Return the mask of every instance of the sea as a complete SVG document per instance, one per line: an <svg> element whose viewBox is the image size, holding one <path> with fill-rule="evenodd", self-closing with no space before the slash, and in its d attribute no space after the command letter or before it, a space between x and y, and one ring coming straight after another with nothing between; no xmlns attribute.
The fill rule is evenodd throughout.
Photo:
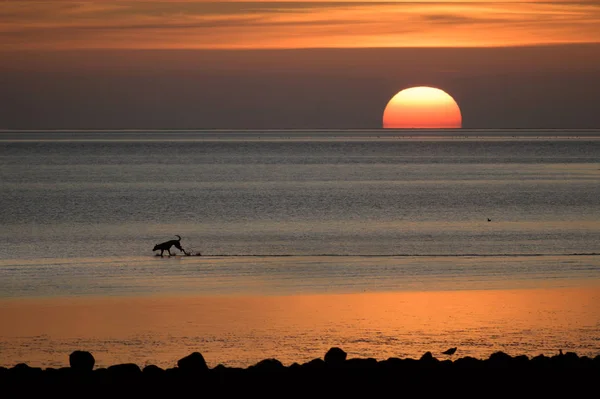
<svg viewBox="0 0 600 399"><path fill-rule="evenodd" d="M172 367L178 359L195 350L203 353L209 365L223 364L244 367L270 356L288 364L321 357L329 347L339 346L354 357L416 357L458 345L457 355L484 357L499 349L516 355L554 354L560 349L592 357L600 354L600 130L375 130L346 130L0 131L0 366L8 367L21 362L44 367L64 367L71 349L96 352L98 366L130 362ZM177 237L187 253L171 248L172 257L153 250L154 245Z"/></svg>

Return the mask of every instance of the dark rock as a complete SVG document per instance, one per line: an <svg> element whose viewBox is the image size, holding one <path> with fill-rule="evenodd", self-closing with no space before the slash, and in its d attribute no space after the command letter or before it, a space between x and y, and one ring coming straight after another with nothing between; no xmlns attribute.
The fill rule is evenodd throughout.
<svg viewBox="0 0 600 399"><path fill-rule="evenodd" d="M483 361L469 356L465 356L465 357L457 359L453 362L454 367L457 369L469 370L473 370L479 368L483 365Z"/></svg>
<svg viewBox="0 0 600 399"><path fill-rule="evenodd" d="M418 361L418 366L421 368L431 369L436 368L439 363L439 360L433 356L431 352L426 352Z"/></svg>
<svg viewBox="0 0 600 399"><path fill-rule="evenodd" d="M126 363L120 364L110 366L107 368L108 374L114 377L122 379L129 378L136 378L141 376L142 372L140 368L137 364L131 363Z"/></svg>
<svg viewBox="0 0 600 399"><path fill-rule="evenodd" d="M42 375L42 369L38 367L31 367L24 363L20 363L8 370L13 376L22 377L37 377Z"/></svg>
<svg viewBox="0 0 600 399"><path fill-rule="evenodd" d="M563 361L566 363L564 364L574 365L578 364L580 359L579 360L579 356L576 353L572 352L568 352L564 354Z"/></svg>
<svg viewBox="0 0 600 399"><path fill-rule="evenodd" d="M292 370L298 370L302 368L302 367L299 363L295 362L291 364L288 368Z"/></svg>
<svg viewBox="0 0 600 399"><path fill-rule="evenodd" d="M393 357L378 362L377 367L380 371L388 374L393 373L393 374L400 373L404 366L404 360L397 358Z"/></svg>
<svg viewBox="0 0 600 399"><path fill-rule="evenodd" d="M72 368L68 367L57 368L47 368L43 371L48 377L57 378L67 378L72 377L74 372L75 372Z"/></svg>
<svg viewBox="0 0 600 399"><path fill-rule="evenodd" d="M402 360L402 369L404 370L408 370L415 369L419 367L420 367L419 360L416 360L411 358L407 358Z"/></svg>
<svg viewBox="0 0 600 399"><path fill-rule="evenodd" d="M325 367L325 363L324 359L316 358L302 365L302 368L306 369L315 370L320 370L324 368Z"/></svg>
<svg viewBox="0 0 600 399"><path fill-rule="evenodd" d="M285 369L285 367L279 360L275 359L265 359L250 367L252 369L256 371L263 372L274 372L281 371Z"/></svg>
<svg viewBox="0 0 600 399"><path fill-rule="evenodd" d="M487 364L492 367L501 368L505 368L510 366L513 359L511 356L501 351L499 351L490 355L489 359L487 360Z"/></svg>
<svg viewBox="0 0 600 399"><path fill-rule="evenodd" d="M324 360L327 365L336 366L343 364L346 359L347 355L347 353L341 349L337 347L332 347L325 355Z"/></svg>
<svg viewBox="0 0 600 399"><path fill-rule="evenodd" d="M587 368L585 369L590 369L594 367L594 361L590 358L586 356L583 356L579 358L579 363L580 367Z"/></svg>
<svg viewBox="0 0 600 399"><path fill-rule="evenodd" d="M179 360L178 360L177 364L178 368L185 372L204 372L208 371L208 367L204 358L200 352L194 352L189 355Z"/></svg>
<svg viewBox="0 0 600 399"><path fill-rule="evenodd" d="M152 377L161 376L165 374L165 370L155 365L148 365L143 368L142 372L145 376Z"/></svg>
<svg viewBox="0 0 600 399"><path fill-rule="evenodd" d="M381 366L392 366L396 365L396 366L400 365L403 361L402 359L395 357L391 357L387 359L380 361L379 364Z"/></svg>
<svg viewBox="0 0 600 399"><path fill-rule="evenodd" d="M219 364L212 369L214 371L221 371L227 369L227 367L226 366L222 364Z"/></svg>
<svg viewBox="0 0 600 399"><path fill-rule="evenodd" d="M280 393L292 386L298 396L313 396L317 393L325 393L329 396L357 396L363 387L373 397L379 387L383 396L387 390L401 387L406 392L418 392L426 389L428 394L443 395L452 387L460 387L463 394L483 392L491 387L502 396L519 392L533 397L558 395L571 397L584 396L586 389L595 389L600 371L600 355L593 358L570 352L550 357L542 355L530 359L524 355L512 357L502 352L495 352L487 361L470 357L440 361L427 351L419 360L394 358L381 361L371 358L346 358L346 353L338 348L332 348L323 359L314 359L304 364L294 363L287 368L277 359L265 359L247 368L233 368L220 364L210 371L200 354L193 354L179 361L177 367L162 369L154 365L148 365L142 370L135 364L122 364L92 370L88 367L81 369L70 367L41 369L22 363L9 369L0 367L0 391L3 397L50 397L71 392L75 395L106 397L187 397L189 392L201 392L203 397L218 391L221 397L248 396ZM208 370L200 375L197 370ZM558 384L548 384L548 380ZM566 387L561 393L560 387Z"/></svg>
<svg viewBox="0 0 600 399"><path fill-rule="evenodd" d="M551 361L554 366L562 368L576 368L580 367L580 360L577 354L573 352L566 352L568 353L556 355L551 358Z"/></svg>
<svg viewBox="0 0 600 399"><path fill-rule="evenodd" d="M92 371L95 364L95 360L93 356L90 352L77 350L71 353L69 357L69 363L71 368L78 371Z"/></svg>
<svg viewBox="0 0 600 399"><path fill-rule="evenodd" d="M376 359L372 358L360 359L362 358L354 358L352 359L348 359L345 363L345 367L351 369L361 369L359 370L375 369L378 363Z"/></svg>
<svg viewBox="0 0 600 399"><path fill-rule="evenodd" d="M176 378L181 375L181 370L177 367L170 367L172 368L167 368L164 370L165 374L166 377L171 378Z"/></svg>
<svg viewBox="0 0 600 399"><path fill-rule="evenodd" d="M36 369L41 370L41 368L36 367L32 367L25 363L19 363L17 364L11 368L11 370L18 371L27 371Z"/></svg>
<svg viewBox="0 0 600 399"><path fill-rule="evenodd" d="M110 374L107 368L98 368L93 371L93 373L94 379L98 382L105 382L109 380L110 380Z"/></svg>
<svg viewBox="0 0 600 399"><path fill-rule="evenodd" d="M520 355L513 358L513 361L516 366L524 367L528 365L529 361L529 358L525 355Z"/></svg>
<svg viewBox="0 0 600 399"><path fill-rule="evenodd" d="M57 375L64 379L72 378L73 376L76 371L69 367L62 367L57 370Z"/></svg>
<svg viewBox="0 0 600 399"><path fill-rule="evenodd" d="M549 367L550 365L550 358L542 354L539 355L534 357L530 360L530 361L532 365L533 366L537 368Z"/></svg>

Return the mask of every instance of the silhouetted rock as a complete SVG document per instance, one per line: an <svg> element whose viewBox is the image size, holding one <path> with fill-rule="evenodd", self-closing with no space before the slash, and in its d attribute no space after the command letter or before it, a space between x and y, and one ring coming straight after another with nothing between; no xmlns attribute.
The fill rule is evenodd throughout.
<svg viewBox="0 0 600 399"><path fill-rule="evenodd" d="M95 360L93 356L90 352L84 351L76 350L69 355L69 363L71 368L75 370L84 372L93 370L95 364Z"/></svg>
<svg viewBox="0 0 600 399"><path fill-rule="evenodd" d="M9 369L9 373L13 376L19 378L33 378L41 376L42 372L42 369L38 367L31 367L24 363L20 363Z"/></svg>
<svg viewBox="0 0 600 399"><path fill-rule="evenodd" d="M208 371L208 367L204 358L203 355L198 352L194 352L189 355L185 357L178 360L177 365L182 371L187 372L193 372L195 373L200 372L204 372Z"/></svg>
<svg viewBox="0 0 600 399"><path fill-rule="evenodd" d="M483 364L483 361L469 356L465 356L465 357L457 359L453 362L453 367L458 368L456 369L471 370L481 368Z"/></svg>
<svg viewBox="0 0 600 399"><path fill-rule="evenodd" d="M165 370L155 365L148 365L143 368L142 372L144 376L155 377L160 377L164 375L166 373Z"/></svg>
<svg viewBox="0 0 600 399"><path fill-rule="evenodd" d="M583 357L579 357L579 364L581 367L588 368L592 368L594 364L594 361L590 358L586 356L581 356Z"/></svg>
<svg viewBox="0 0 600 399"><path fill-rule="evenodd" d="M317 358L316 358L302 365L302 368L307 369L316 370L320 370L324 369L325 365L325 361L323 359Z"/></svg>
<svg viewBox="0 0 600 399"><path fill-rule="evenodd" d="M420 362L429 364L438 362L438 360L437 359L433 357L432 353L428 351L429 352L424 353L419 360Z"/></svg>
<svg viewBox="0 0 600 399"><path fill-rule="evenodd" d="M572 352L567 352L566 354L565 352L564 359L574 363L578 361L576 360L579 360L579 356L576 353Z"/></svg>
<svg viewBox="0 0 600 399"><path fill-rule="evenodd" d="M123 363L125 364L120 364L109 366L107 369L109 375L113 377L121 379L128 378L136 378L141 376L142 372L139 366L133 363Z"/></svg>
<svg viewBox="0 0 600 399"><path fill-rule="evenodd" d="M220 364L210 371L212 375L217 377L222 381L232 378L234 379L240 376L246 372L246 370L238 367L227 367L224 365Z"/></svg>
<svg viewBox="0 0 600 399"><path fill-rule="evenodd" d="M362 358L352 358L345 361L345 367L349 369L357 369L361 370L374 369L376 368L378 363L376 359L372 358L360 359Z"/></svg>
<svg viewBox="0 0 600 399"><path fill-rule="evenodd" d="M576 368L580 366L580 360L577 354L573 352L567 352L567 353L556 355L551 358L551 362L555 367L566 368Z"/></svg>
<svg viewBox="0 0 600 399"><path fill-rule="evenodd" d="M501 351L499 351L492 354L487 361L487 364L491 367L500 368L504 368L509 367L513 359L511 356Z"/></svg>
<svg viewBox="0 0 600 399"><path fill-rule="evenodd" d="M325 355L324 360L327 365L336 366L342 365L346 359L347 353L341 349L337 347L331 347Z"/></svg>
<svg viewBox="0 0 600 399"><path fill-rule="evenodd" d="M164 371L164 377L170 380L176 379L177 378L181 375L181 371L179 368L175 367L170 367L172 368L166 368Z"/></svg>
<svg viewBox="0 0 600 399"><path fill-rule="evenodd" d="M527 367L529 363L529 358L525 355L520 355L513 358L513 364L517 367Z"/></svg>
<svg viewBox="0 0 600 399"><path fill-rule="evenodd" d="M445 369L448 369L452 367L453 366L453 362L451 360L447 359L445 360L439 361L438 364L441 367Z"/></svg>
<svg viewBox="0 0 600 399"><path fill-rule="evenodd" d="M543 355L539 355L532 358L529 363L530 363L531 368L541 371L551 369L553 365L552 359L550 357Z"/></svg>
<svg viewBox="0 0 600 399"><path fill-rule="evenodd" d="M404 358L406 359L402 359L402 370L405 372L409 370L415 370L422 367L418 360L410 358Z"/></svg>
<svg viewBox="0 0 600 399"><path fill-rule="evenodd" d="M314 359L304 364L294 363L287 368L277 359L265 359L247 368L228 367L221 364L209 370L202 356L196 352L180 360L177 367L164 369L150 364L142 370L132 362L89 371L89 367L38 368L22 363L8 369L0 366L0 397L31 397L42 398L71 393L76 396L119 397L165 397L210 396L215 393L222 397L265 395L270 393L279 394L292 387L296 396L314 396L316 392L329 396L358 396L361 388L375 398L379 388L384 396L387 390L400 389L404 392L425 392L430 396L445 395L448 389L460 388L461 394L480 393L490 389L499 396L514 394L533 397L554 396L576 397L585 395L586 390L595 389L600 371L600 355L593 358L570 352L549 357L540 355L531 359L523 355L512 357L502 352L496 352L485 360L468 357L438 360L428 351L419 360L394 358L381 361L371 358L348 358L341 348L331 348L323 359Z"/></svg>
<svg viewBox="0 0 600 399"><path fill-rule="evenodd" d="M302 368L302 367L299 363L296 362L292 363L289 367L289 369L294 370L298 370Z"/></svg>
<svg viewBox="0 0 600 399"><path fill-rule="evenodd" d="M275 359L265 359L250 367L252 369L256 371L263 372L272 372L281 371L285 369L285 367L279 360Z"/></svg>
<svg viewBox="0 0 600 399"><path fill-rule="evenodd" d="M392 357L382 361L378 362L377 367L379 370L387 375L392 375L403 374L406 370L410 368L408 365L409 362L415 363L416 361L413 359L403 359Z"/></svg>

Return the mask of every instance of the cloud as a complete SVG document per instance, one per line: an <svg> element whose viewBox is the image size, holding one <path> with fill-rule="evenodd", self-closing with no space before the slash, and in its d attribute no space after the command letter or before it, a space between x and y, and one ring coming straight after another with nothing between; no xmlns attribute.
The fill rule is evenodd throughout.
<svg viewBox="0 0 600 399"><path fill-rule="evenodd" d="M292 48L329 47L405 47L508 46L553 43L600 42L600 1L549 2L532 1L518 2L470 1L371 2L267 1L236 2L226 1L204 2L126 1L82 2L68 1L36 2L8 0L0 3L0 50L42 49L113 48Z"/></svg>

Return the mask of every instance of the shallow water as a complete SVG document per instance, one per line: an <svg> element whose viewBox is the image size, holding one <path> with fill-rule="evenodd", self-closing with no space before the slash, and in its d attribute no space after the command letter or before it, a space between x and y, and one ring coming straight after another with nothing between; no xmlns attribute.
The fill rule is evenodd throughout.
<svg viewBox="0 0 600 399"><path fill-rule="evenodd" d="M220 296L241 295L264 295L273 296L305 294L419 291L442 291L529 288L580 287L600 282L599 256L545 256L294 256L214 256L91 258L32 260L0 260L0 298L36 298L70 296L95 296L216 295Z"/></svg>
<svg viewBox="0 0 600 399"><path fill-rule="evenodd" d="M152 245L182 235L184 247L210 255L494 255L599 253L600 231L600 140L589 135L579 139L531 138L502 138L463 139L459 137L377 138L378 131L355 133L329 138L322 133L222 133L222 139L207 133L137 133L98 133L67 142L59 133L47 134L50 139L15 140L16 133L0 135L0 219L2 223L0 259L30 259L151 255Z"/></svg>
<svg viewBox="0 0 600 399"><path fill-rule="evenodd" d="M202 352L210 368L220 364L232 367L247 367L267 358L275 358L287 365L322 358L331 346L341 347L352 357L384 359L394 357L419 359L427 350L440 359L449 358L440 352L456 345L459 349L453 358L468 356L484 359L499 350L512 355L556 355L560 349L591 357L600 354L600 286L571 288L465 291L443 291L274 296L217 296L85 297L36 300L30 299L0 301L0 349L2 353L2 365L9 366L22 362L38 367L63 367L68 365L68 355L75 349L88 350L95 356L98 368L120 363L155 364L163 368L174 367L179 359L195 351Z"/></svg>
<svg viewBox="0 0 600 399"><path fill-rule="evenodd" d="M194 349L204 353L209 364L248 365L269 356L288 363L321 357L331 345L343 347L352 357L414 356L459 345L459 355L488 356L494 349L513 354L554 354L559 348L591 356L600 354L600 303L598 296L600 270L600 131L479 131L473 132L291 131L235 132L0 132L0 241L0 347L2 366L20 362L61 367L74 348L92 350L101 365L119 362L153 363L168 367ZM154 244L174 238L181 234L183 247L202 256L159 258L151 251Z"/></svg>

